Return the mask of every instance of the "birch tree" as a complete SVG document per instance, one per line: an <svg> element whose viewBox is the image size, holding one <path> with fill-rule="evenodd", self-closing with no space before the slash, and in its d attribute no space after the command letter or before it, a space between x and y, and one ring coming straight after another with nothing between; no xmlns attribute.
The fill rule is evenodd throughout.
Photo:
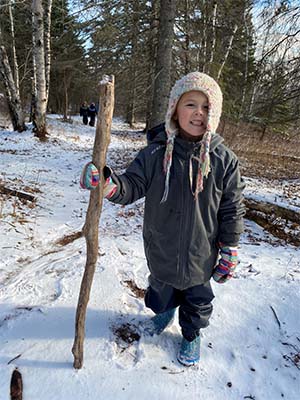
<svg viewBox="0 0 300 400"><path fill-rule="evenodd" d="M48 105L49 94L50 80L51 58L51 26L52 4L52 0L47 0L45 8L45 67L46 89L46 101Z"/></svg>
<svg viewBox="0 0 300 400"><path fill-rule="evenodd" d="M12 45L12 53L13 57L12 58L13 62L14 78L16 89L18 93L18 95L20 95L19 88L19 70L17 57L16 50L15 31L13 14L12 7L12 1L10 0L8 4L9 15L10 25L10 29Z"/></svg>
<svg viewBox="0 0 300 400"><path fill-rule="evenodd" d="M217 10L218 6L216 2L215 1L213 10L212 27L212 40L210 57L209 62L210 66L213 63L215 54L216 40L216 22Z"/></svg>
<svg viewBox="0 0 300 400"><path fill-rule="evenodd" d="M229 55L232 48L233 39L234 39L236 32L238 28L238 27L236 24L234 27L227 46L225 54L219 68L217 75L217 80L221 79L220 78L224 67Z"/></svg>
<svg viewBox="0 0 300 400"><path fill-rule="evenodd" d="M46 124L47 93L46 84L45 54L44 39L44 20L43 22L44 14L42 0L32 0L32 12L33 34L33 55L36 72L36 103L34 125L35 136L39 137L41 140L45 140L47 135Z"/></svg>
<svg viewBox="0 0 300 400"><path fill-rule="evenodd" d="M20 96L19 85L19 80L18 65L17 61L15 45L14 24L13 14L11 6L11 2L9 2L10 29L12 40L13 68L11 68L8 57L6 48L4 44L1 26L0 27L0 74L5 91L11 119L14 130L21 132L26 130L24 115L22 108Z"/></svg>

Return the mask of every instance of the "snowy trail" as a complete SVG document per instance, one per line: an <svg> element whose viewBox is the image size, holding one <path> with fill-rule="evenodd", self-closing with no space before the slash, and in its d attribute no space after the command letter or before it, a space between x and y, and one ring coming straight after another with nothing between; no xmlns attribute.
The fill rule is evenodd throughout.
<svg viewBox="0 0 300 400"><path fill-rule="evenodd" d="M215 293L214 310L210 326L203 331L200 369L186 369L177 363L176 355L180 341L180 329L177 321L159 337L141 339L130 344L123 341L116 334L116 329L126 323L135 324L153 315L144 306L142 294L147 285L147 270L142 241L142 223L143 201L127 207L116 206L105 201L101 222L99 256L94 278L87 316L83 368L77 371L72 368L73 358L71 353L74 337L74 321L80 285L85 263L85 243L83 237L63 247L55 245L56 240L71 232L79 231L83 224L89 195L78 188L80 166L87 160L92 146L93 130L75 124L69 128L52 119L51 123L64 153L64 158L71 167L64 170L64 181L53 180L53 169L44 175L43 213L33 218L37 211L24 209L30 216L26 229L34 228L35 235L20 235L16 231L5 224L0 225L1 252L0 273L0 400L9 400L9 384L12 371L17 366L22 374L24 382L24 399L66 400L125 399L194 400L198 399L221 400L239 400L249 398L257 400L297 400L299 396L299 365L295 356L300 352L299 300L300 266L299 249L280 243L248 220L239 251L240 261L234 280L225 285L212 284ZM120 170L124 165L120 162L120 150L135 153L141 145L141 139L134 141L134 136L118 123L114 126L118 132L113 138L109 158ZM6 153L7 165L17 165L19 155ZM11 204L5 203L3 214L7 221L16 224L14 219L8 215ZM27 151L35 151L35 145L28 134ZM46 150L51 155L58 155L57 143ZM33 162L35 169L42 169L42 156ZM14 147L18 149L18 142L14 136ZM8 178L14 178L8 167ZM22 149L24 140L18 136ZM25 229L17 223L15 229Z"/></svg>

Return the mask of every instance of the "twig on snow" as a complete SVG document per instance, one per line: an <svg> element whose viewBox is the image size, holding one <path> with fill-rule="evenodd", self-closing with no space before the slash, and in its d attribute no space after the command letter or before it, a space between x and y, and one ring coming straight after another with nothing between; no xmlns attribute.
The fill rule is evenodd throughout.
<svg viewBox="0 0 300 400"><path fill-rule="evenodd" d="M270 305L270 307L273 313L279 327L280 330L281 328L281 324L279 319L273 307Z"/></svg>
<svg viewBox="0 0 300 400"><path fill-rule="evenodd" d="M18 354L17 356L7 362L7 365L11 364L12 362L21 357L22 354Z"/></svg>

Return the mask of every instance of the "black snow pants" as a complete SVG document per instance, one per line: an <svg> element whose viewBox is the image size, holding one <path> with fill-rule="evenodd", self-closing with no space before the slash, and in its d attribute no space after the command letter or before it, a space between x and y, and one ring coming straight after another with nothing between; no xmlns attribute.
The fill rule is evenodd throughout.
<svg viewBox="0 0 300 400"><path fill-rule="evenodd" d="M199 334L201 328L206 328L209 324L209 319L212 313L213 307L211 303L214 297L214 295L209 281L201 285L194 286L184 290L178 290L169 285L159 281L151 276L149 278L149 285L145 295L145 305L152 310L155 314L161 313L174 308L179 307L179 324L181 328L183 336L189 341L194 340Z"/></svg>

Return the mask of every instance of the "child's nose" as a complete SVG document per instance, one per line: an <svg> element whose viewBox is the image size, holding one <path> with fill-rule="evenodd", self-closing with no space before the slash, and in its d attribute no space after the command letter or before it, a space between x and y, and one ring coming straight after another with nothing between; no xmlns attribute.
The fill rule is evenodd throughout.
<svg viewBox="0 0 300 400"><path fill-rule="evenodd" d="M195 111L196 114L202 115L203 113L203 108L200 106L198 106Z"/></svg>

